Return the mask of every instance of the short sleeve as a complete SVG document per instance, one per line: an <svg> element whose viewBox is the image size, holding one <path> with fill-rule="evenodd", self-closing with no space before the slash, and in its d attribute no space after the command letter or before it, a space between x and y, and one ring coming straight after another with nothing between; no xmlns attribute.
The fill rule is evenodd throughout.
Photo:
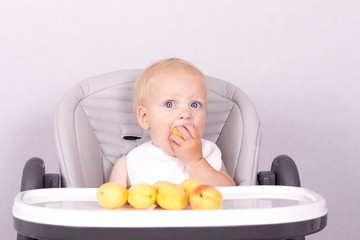
<svg viewBox="0 0 360 240"><path fill-rule="evenodd" d="M214 169L218 171L221 169L222 163L221 151L220 150L216 144L210 141L203 139L202 140L202 146L203 156Z"/></svg>

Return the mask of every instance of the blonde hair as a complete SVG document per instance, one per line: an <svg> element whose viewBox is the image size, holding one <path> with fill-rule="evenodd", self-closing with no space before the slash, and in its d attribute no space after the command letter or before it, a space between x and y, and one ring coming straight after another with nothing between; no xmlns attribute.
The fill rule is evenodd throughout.
<svg viewBox="0 0 360 240"><path fill-rule="evenodd" d="M135 110L138 106L144 105L146 101L148 96L147 91L148 85L151 79L155 76L162 71L171 69L172 70L178 70L194 74L199 76L205 80L205 76L199 69L189 62L185 60L177 58L167 58L169 59L164 59L156 62L144 70L137 79L135 84L134 91L134 106Z"/></svg>

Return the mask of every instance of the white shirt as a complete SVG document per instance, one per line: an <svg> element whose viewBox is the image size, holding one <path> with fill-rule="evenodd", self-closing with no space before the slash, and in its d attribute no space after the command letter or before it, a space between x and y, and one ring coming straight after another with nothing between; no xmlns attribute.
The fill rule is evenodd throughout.
<svg viewBox="0 0 360 240"><path fill-rule="evenodd" d="M140 183L145 183L152 184L159 180L166 180L173 183L179 184L185 179L189 178L189 174L179 158L170 156L155 146L149 141L135 148L128 153L127 158L127 170L131 185L134 185ZM214 169L219 171L222 164L220 149L213 142L203 139L202 140L202 148L203 156Z"/></svg>

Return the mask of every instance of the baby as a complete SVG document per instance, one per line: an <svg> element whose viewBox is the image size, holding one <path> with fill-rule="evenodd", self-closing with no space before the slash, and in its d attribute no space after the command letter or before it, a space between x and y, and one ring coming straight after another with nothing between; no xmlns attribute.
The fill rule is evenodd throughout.
<svg viewBox="0 0 360 240"><path fill-rule="evenodd" d="M118 183L126 187L141 183L152 184L159 180L165 180L179 184L187 178L197 178L210 185L217 186L236 185L228 173L221 158L221 152L215 144L202 138L204 132L207 104L207 90L205 78L201 71L185 60L170 58L155 63L146 69L137 79L134 90L134 100L139 126L149 131L151 140L135 148L117 160L112 170L109 181ZM173 132L174 127L179 133Z"/></svg>

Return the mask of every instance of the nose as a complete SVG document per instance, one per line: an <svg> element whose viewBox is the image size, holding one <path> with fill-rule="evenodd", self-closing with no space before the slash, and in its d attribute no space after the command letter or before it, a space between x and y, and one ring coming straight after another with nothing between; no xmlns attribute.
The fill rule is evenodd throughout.
<svg viewBox="0 0 360 240"><path fill-rule="evenodd" d="M188 108L184 108L182 109L181 110L179 114L178 117L180 120L186 120L191 119L191 114Z"/></svg>

